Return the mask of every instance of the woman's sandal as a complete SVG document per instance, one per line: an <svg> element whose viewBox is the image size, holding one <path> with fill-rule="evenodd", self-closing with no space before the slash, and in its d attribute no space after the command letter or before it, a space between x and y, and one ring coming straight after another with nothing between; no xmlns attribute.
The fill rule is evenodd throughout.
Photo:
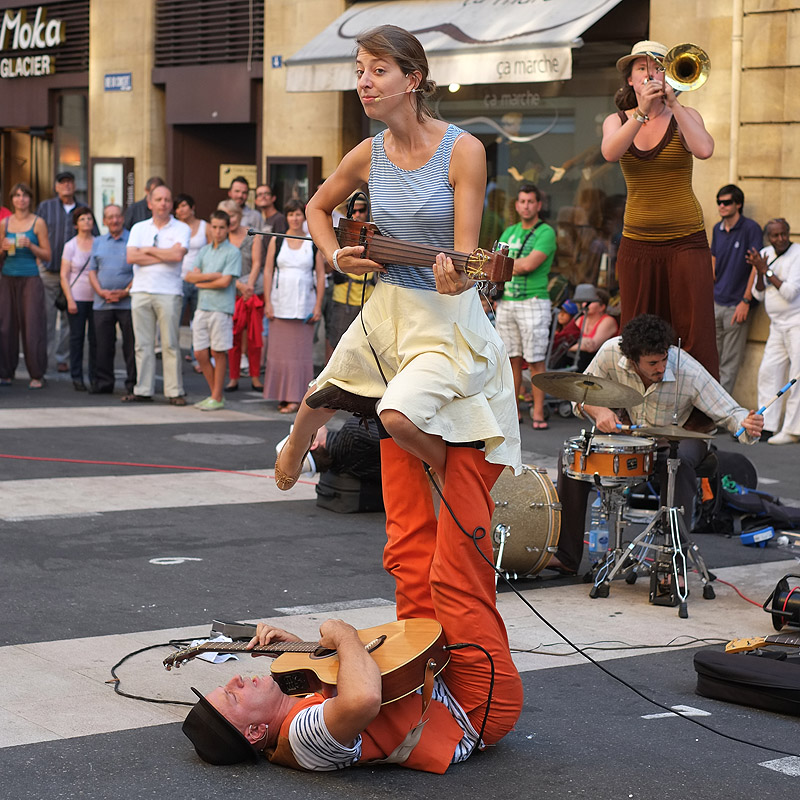
<svg viewBox="0 0 800 800"><path fill-rule="evenodd" d="M310 450L316 437L316 431L311 440L309 446L301 459L295 475L290 475L279 468L278 461L286 445L282 448L276 459L274 470L275 483L278 489L282 491L287 491L295 485L301 474L304 461Z"/></svg>

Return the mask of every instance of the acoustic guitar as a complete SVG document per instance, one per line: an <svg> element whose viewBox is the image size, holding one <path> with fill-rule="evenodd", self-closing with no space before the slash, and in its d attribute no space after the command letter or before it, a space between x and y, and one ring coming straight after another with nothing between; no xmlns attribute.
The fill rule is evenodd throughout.
<svg viewBox="0 0 800 800"><path fill-rule="evenodd" d="M436 676L449 663L449 651L444 649L446 642L441 626L437 621L428 619L408 619L357 631L359 637L379 667L382 681L382 704L390 703L416 691L423 685L428 666ZM318 642L276 642L246 650L246 642L209 642L172 653L162 662L168 671L205 652L264 655L276 658L271 665L271 674L283 692L293 696L300 696L319 691L324 687L336 687L339 663L335 651L322 648Z"/></svg>
<svg viewBox="0 0 800 800"><path fill-rule="evenodd" d="M725 653L737 653L751 651L771 645L779 645L787 647L800 647L800 633L788 633L786 634L777 634L764 637L753 637L734 640L728 643L725 648Z"/></svg>
<svg viewBox="0 0 800 800"><path fill-rule="evenodd" d="M378 227L373 223L368 223L342 218L338 223L336 234L340 246L345 247L361 246L365 248L362 256L382 264L400 264L418 268L431 268L438 253L442 252L451 258L456 269L465 273L473 280L499 283L511 280L513 268L513 259L508 256L508 247L504 246L502 252L491 252L479 248L468 254L423 244L407 242L380 234Z"/></svg>

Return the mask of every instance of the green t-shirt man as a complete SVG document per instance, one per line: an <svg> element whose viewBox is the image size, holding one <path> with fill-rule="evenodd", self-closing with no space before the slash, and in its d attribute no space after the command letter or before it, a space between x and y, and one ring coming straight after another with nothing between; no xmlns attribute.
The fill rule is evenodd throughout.
<svg viewBox="0 0 800 800"><path fill-rule="evenodd" d="M556 230L539 219L532 228L523 228L522 222L508 228L503 233L500 241L509 246L509 256L515 259L526 256L534 250L547 254L545 260L534 270L525 274L512 277L511 281L506 283L503 292L503 300L517 301L533 298L549 299L548 287L549 275L556 250Z"/></svg>

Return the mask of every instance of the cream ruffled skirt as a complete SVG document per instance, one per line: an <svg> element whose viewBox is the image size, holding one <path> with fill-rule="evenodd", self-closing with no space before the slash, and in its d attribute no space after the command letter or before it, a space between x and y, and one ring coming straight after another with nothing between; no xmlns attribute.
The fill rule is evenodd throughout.
<svg viewBox="0 0 800 800"><path fill-rule="evenodd" d="M390 409L404 413L419 429L454 443L481 440L485 442L486 457L489 462L512 466L517 473L521 467L520 439L512 372L505 347L483 311L477 291L469 291L457 296L442 295L435 292L399 287L379 281L375 291L341 339L328 364L317 379L318 389L331 384L358 395L381 398L377 407L379 412Z"/></svg>

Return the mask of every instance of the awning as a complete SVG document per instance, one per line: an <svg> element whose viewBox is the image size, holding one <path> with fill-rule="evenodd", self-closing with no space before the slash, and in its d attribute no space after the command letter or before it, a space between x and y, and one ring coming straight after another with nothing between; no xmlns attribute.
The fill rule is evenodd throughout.
<svg viewBox="0 0 800 800"><path fill-rule="evenodd" d="M420 39L428 56L432 79L441 85L456 83L464 85L538 82L569 79L572 75L571 49L582 45L581 34L618 4L621 0L387 0L383 2L357 3L287 61L287 91L345 91L355 88L354 56L356 35L381 24L394 24L409 30Z"/></svg>

